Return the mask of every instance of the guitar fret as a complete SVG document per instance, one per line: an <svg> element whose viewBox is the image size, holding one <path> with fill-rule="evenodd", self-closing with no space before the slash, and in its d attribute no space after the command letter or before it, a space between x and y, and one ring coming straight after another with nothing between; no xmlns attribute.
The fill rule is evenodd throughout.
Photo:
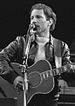
<svg viewBox="0 0 75 106"><path fill-rule="evenodd" d="M63 74L63 67L59 67L61 68L58 68L59 72L58 74L59 76L62 72Z"/></svg>
<svg viewBox="0 0 75 106"><path fill-rule="evenodd" d="M63 67L59 68L59 72L60 74L66 71L67 71L67 67L65 66L61 66Z"/></svg>
<svg viewBox="0 0 75 106"><path fill-rule="evenodd" d="M50 75L50 70L46 71L42 73L42 77L45 79L49 77Z"/></svg>
<svg viewBox="0 0 75 106"><path fill-rule="evenodd" d="M63 73L63 69L65 71L68 69L64 66L63 66L59 68L58 67L59 72L58 75L62 75L60 74Z"/></svg>
<svg viewBox="0 0 75 106"><path fill-rule="evenodd" d="M47 72L46 70L46 74L47 78L51 75L51 73L49 69Z"/></svg>
<svg viewBox="0 0 75 106"><path fill-rule="evenodd" d="M60 75L63 71L63 67L58 67L60 68L53 69L52 74L53 72L54 77L56 75Z"/></svg>
<svg viewBox="0 0 75 106"><path fill-rule="evenodd" d="M43 77L45 80L45 73L43 73Z"/></svg>
<svg viewBox="0 0 75 106"><path fill-rule="evenodd" d="M59 69L53 69L52 73L54 76L57 75L57 71L55 71Z"/></svg>
<svg viewBox="0 0 75 106"><path fill-rule="evenodd" d="M48 77L48 72L46 72L46 77Z"/></svg>

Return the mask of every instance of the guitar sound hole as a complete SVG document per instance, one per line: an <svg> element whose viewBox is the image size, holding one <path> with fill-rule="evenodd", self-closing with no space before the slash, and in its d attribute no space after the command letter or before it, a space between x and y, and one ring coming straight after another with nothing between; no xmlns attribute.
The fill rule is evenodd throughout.
<svg viewBox="0 0 75 106"><path fill-rule="evenodd" d="M39 86L39 85L41 82L41 78L40 73L37 72L33 72L29 74L28 77L29 84L30 86L28 87L35 87Z"/></svg>

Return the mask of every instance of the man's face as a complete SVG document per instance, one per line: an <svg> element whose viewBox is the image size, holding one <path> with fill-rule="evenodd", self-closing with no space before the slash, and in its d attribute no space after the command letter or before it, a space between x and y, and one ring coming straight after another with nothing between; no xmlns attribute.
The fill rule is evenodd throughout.
<svg viewBox="0 0 75 106"><path fill-rule="evenodd" d="M49 22L50 21L46 20L46 17L42 9L40 10L34 9L31 14L31 18L30 16L31 22L29 23L34 24L35 24L37 28L36 27L37 31L38 32L42 32L46 31L49 27Z"/></svg>

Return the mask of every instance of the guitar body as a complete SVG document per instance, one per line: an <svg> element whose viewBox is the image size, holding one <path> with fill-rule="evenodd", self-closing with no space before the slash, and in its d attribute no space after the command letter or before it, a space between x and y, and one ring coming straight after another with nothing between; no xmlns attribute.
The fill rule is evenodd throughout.
<svg viewBox="0 0 75 106"><path fill-rule="evenodd" d="M49 74L51 74L50 71L52 68L50 63L46 60L41 60L37 62L33 65L29 67L28 67L27 71L28 85L28 89L26 97L27 96L26 100L27 98L27 103L29 103L29 102L34 95L37 94L46 94L52 91L54 87L54 77L51 75ZM13 63L12 65L14 68L16 72L17 70L17 73L20 73L18 74L22 76L21 69L22 68L18 65L20 64L17 64ZM49 70L48 72L46 71Z"/></svg>
<svg viewBox="0 0 75 106"><path fill-rule="evenodd" d="M47 94L53 90L55 84L54 83L54 77L52 75L52 68L50 64L47 60L41 60L39 61L32 65L33 66L28 67L27 72L28 86L27 94L26 96L27 104L28 104L34 95L39 94ZM12 85L7 82L6 80L2 79L2 83L0 82L1 83L0 86L4 91L6 95L6 97L11 98L15 98L15 97L19 98L19 106L20 106L20 100L21 98L21 103L23 102L22 98L23 94L23 91L22 94L17 94L16 90L14 89ZM14 69L19 75L23 76L22 72L21 72L23 67L18 63L13 63L11 64Z"/></svg>

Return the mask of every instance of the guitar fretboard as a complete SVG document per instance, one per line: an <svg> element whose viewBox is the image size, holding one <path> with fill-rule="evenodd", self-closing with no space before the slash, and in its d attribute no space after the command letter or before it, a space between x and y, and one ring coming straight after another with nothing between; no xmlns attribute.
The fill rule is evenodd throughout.
<svg viewBox="0 0 75 106"><path fill-rule="evenodd" d="M72 64L67 64L67 65L57 68L50 70L45 71L41 73L43 79L45 79L52 75L54 76L59 75L60 75L64 72L72 70L70 69L75 69L75 66L71 65Z"/></svg>
<svg viewBox="0 0 75 106"><path fill-rule="evenodd" d="M52 70L53 77L54 76L58 75L62 74L62 73L67 71L68 70L69 71L70 70L70 66L66 65L61 67L60 67Z"/></svg>

